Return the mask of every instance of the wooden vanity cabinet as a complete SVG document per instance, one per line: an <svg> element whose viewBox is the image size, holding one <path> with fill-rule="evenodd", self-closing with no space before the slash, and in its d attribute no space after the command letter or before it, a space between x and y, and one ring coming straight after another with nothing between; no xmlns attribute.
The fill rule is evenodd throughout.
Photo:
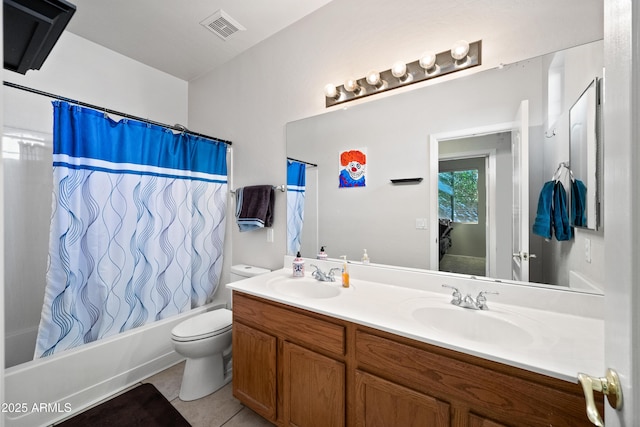
<svg viewBox="0 0 640 427"><path fill-rule="evenodd" d="M345 324L323 316L234 292L233 301L233 394L244 404L277 425L307 427L341 427L346 425L345 392L346 388L345 339Z"/></svg>
<svg viewBox="0 0 640 427"><path fill-rule="evenodd" d="M446 427L589 426L581 386L575 384L466 354L402 337L389 333L240 293L234 291L233 356L233 393L241 402L278 426L317 427ZM598 395L599 411L603 414L603 396Z"/></svg>
<svg viewBox="0 0 640 427"><path fill-rule="evenodd" d="M497 427L508 426L591 426L587 418L584 395L579 385L477 357L359 326L356 332L356 356L359 370L367 371L370 375L404 387L439 403L439 407L446 402L449 406L450 419L443 419L442 423L426 424L433 426ZM369 408L369 402L363 402L359 396L356 406L365 406L364 412L378 408ZM603 399L600 394L599 403L602 412ZM377 425L358 422L358 426ZM425 424L406 424L420 426Z"/></svg>
<svg viewBox="0 0 640 427"><path fill-rule="evenodd" d="M477 416L473 414L470 414L468 420L468 426L471 427L508 427L507 425L494 422L485 418Z"/></svg>

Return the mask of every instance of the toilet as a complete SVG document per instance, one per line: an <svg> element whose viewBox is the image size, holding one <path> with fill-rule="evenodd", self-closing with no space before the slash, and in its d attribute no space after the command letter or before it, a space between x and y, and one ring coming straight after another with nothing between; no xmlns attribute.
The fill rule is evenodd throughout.
<svg viewBox="0 0 640 427"><path fill-rule="evenodd" d="M184 401L196 400L214 392L231 381L232 311L224 308L219 308L189 318L175 326L171 332L172 343L175 351L186 358L179 398ZM237 281L269 272L271 270L240 264L231 267L231 281Z"/></svg>

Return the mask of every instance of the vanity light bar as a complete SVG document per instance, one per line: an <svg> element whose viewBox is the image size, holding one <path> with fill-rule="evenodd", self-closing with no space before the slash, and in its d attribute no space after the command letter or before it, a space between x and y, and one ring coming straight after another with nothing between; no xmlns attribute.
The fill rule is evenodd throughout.
<svg viewBox="0 0 640 427"><path fill-rule="evenodd" d="M342 85L338 87L331 84L325 85L326 108L339 104L412 84L481 65L481 50L482 40L470 43L460 39L451 49L437 54L427 53L422 58L407 64L397 63L390 69L382 72L370 71L366 76L359 79L349 79Z"/></svg>

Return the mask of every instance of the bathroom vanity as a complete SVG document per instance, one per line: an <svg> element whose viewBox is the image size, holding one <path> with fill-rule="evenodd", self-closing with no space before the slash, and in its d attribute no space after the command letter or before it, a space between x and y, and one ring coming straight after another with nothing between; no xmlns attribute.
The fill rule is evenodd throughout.
<svg viewBox="0 0 640 427"><path fill-rule="evenodd" d="M589 352L580 359L585 343L566 342L557 319L552 317L546 334L556 329L558 337L528 337L535 327L545 328L535 317L536 311L518 307L512 308L525 323L514 335L498 323L486 322L479 317L465 319L465 332L459 335L429 327L426 322L437 321L424 313L433 313L452 323L458 317L490 314L449 305L450 293L425 290L355 279L351 288L341 288L339 282L318 282L309 277L300 280L290 278L291 270L286 268L273 273L228 285L233 291L233 391L235 397L273 423L284 426L485 426L588 426L583 391L575 379L579 371L593 369L603 361ZM578 322L597 331L598 320L570 314L566 322ZM466 335L477 326L495 326L496 339L476 329L474 336ZM510 314L507 309L495 302L494 320ZM520 318L510 319L516 329L521 326ZM597 395L598 408L602 411L603 397ZM565 362L575 365L575 372L564 366ZM581 325L566 325L570 332ZM352 276L357 278L358 270L352 269Z"/></svg>

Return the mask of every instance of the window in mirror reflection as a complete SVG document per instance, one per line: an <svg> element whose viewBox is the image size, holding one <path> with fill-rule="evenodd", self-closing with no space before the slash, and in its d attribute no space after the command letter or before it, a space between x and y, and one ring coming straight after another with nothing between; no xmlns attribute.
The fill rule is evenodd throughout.
<svg viewBox="0 0 640 427"><path fill-rule="evenodd" d="M466 170L439 172L439 218L451 220L456 223L474 224L478 223L478 169L470 169Z"/></svg>

